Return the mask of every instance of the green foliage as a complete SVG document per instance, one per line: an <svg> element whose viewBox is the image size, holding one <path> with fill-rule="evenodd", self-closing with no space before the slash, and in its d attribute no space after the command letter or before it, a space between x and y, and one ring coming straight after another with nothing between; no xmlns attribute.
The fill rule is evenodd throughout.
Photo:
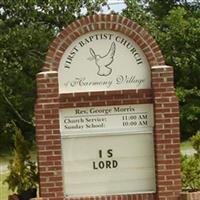
<svg viewBox="0 0 200 200"><path fill-rule="evenodd" d="M10 143L9 139L14 129L12 126L12 120L21 129L26 139L33 140L34 136L34 106L36 95L36 90L35 75L41 70L48 47L55 37L57 33L70 23L84 14L86 15L96 13L100 10L102 5L106 3L106 0L99 0L95 1L91 0L70 0L66 1L42 0L33 0L29 1L19 0L2 0L0 3L0 106L0 142L0 149L6 149Z"/></svg>
<svg viewBox="0 0 200 200"><path fill-rule="evenodd" d="M29 151L30 149L29 144L24 138L20 130L16 126L15 129L15 135L13 136L14 142L13 157L10 161L8 168L9 168L9 174L5 181L8 185L10 190L15 191L15 190L19 193L20 193L29 189L38 187L37 186L38 180L38 176L36 163L30 160L30 155Z"/></svg>
<svg viewBox="0 0 200 200"><path fill-rule="evenodd" d="M2 0L0 3L0 106L0 149L6 149L10 144L9 140L14 130L12 123L13 120L21 130L25 137L31 141L34 137L34 106L36 95L36 89L35 76L40 70L43 64L48 47L55 37L63 28L76 19L84 15L98 13L108 0L70 0L66 1L42 0L33 0L29 1L19 0ZM166 64L173 66L175 71L175 81L177 94L180 100L181 112L181 132L184 137L188 137L195 133L199 128L200 120L200 103L199 99L200 87L199 77L200 71L200 48L199 44L200 38L200 5L198 1L172 0L125 0L127 7L122 14L144 26L155 38L159 44L166 60Z"/></svg>
<svg viewBox="0 0 200 200"><path fill-rule="evenodd" d="M145 10L150 13L154 18L158 20L162 20L165 16L169 14L170 11L178 7L183 7L188 11L194 12L199 11L200 5L200 4L199 0L137 0L138 2L142 2L145 6Z"/></svg>
<svg viewBox="0 0 200 200"><path fill-rule="evenodd" d="M152 13L153 13L156 18L162 18L167 15L172 8L176 5L177 0L148 0L150 1L145 1L149 3L149 5L148 10Z"/></svg>
<svg viewBox="0 0 200 200"><path fill-rule="evenodd" d="M127 8L123 10L123 15L126 16L134 21L138 22L141 25L145 27L145 26L148 22L149 25L151 19L150 15L147 14L149 13L146 13L143 5L136 0L126 0L125 2L127 6Z"/></svg>
<svg viewBox="0 0 200 200"><path fill-rule="evenodd" d="M200 190L200 131L198 131L196 135L194 135L191 139L192 146L196 151L194 155L187 156L187 155L181 157L181 174L182 184L183 190L191 191L195 191Z"/></svg>
<svg viewBox="0 0 200 200"><path fill-rule="evenodd" d="M191 133L195 132L199 129L200 119L200 102L199 100L200 96L200 92L199 88L195 87L191 89L187 89L180 87L179 86L176 90L177 95L178 95L181 108L180 109L181 125L182 133L186 135L186 133Z"/></svg>
<svg viewBox="0 0 200 200"><path fill-rule="evenodd" d="M181 163L181 170L182 174L181 175L182 182L182 186L183 190L191 191L195 191L200 190L200 165L199 163L200 161L193 156L188 156L184 155L186 156L182 156Z"/></svg>
<svg viewBox="0 0 200 200"><path fill-rule="evenodd" d="M184 8L179 7L170 11L169 15L164 19L164 25L163 30L165 30L165 33L163 33L162 40L160 40L160 43L167 61L170 65L174 66L175 72L175 81L177 89L177 94L179 98L181 109L181 132L190 136L196 132L199 128L200 120L200 103L199 99L200 95L200 84L198 76L200 73L200 48L198 42L200 39L200 20L194 16Z"/></svg>
<svg viewBox="0 0 200 200"><path fill-rule="evenodd" d="M176 92L179 98L181 115L181 127L182 139L188 138L199 130L200 118L200 103L199 99L200 95L200 83L199 79L200 71L200 48L199 44L200 38L200 5L198 1L186 1L170 0L166 1L158 0L153 1L149 0L132 0L134 1L127 0L127 9L124 10L123 15L127 16L145 27L154 37L159 44L166 61L165 63L174 67Z"/></svg>
<svg viewBox="0 0 200 200"><path fill-rule="evenodd" d="M199 163L200 161L200 131L198 131L196 135L195 135L191 138L191 142L193 147L196 151L195 156L198 160L199 158Z"/></svg>

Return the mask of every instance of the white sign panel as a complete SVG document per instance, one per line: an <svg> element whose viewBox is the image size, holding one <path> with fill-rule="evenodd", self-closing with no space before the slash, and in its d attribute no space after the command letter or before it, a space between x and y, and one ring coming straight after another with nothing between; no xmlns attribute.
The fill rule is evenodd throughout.
<svg viewBox="0 0 200 200"><path fill-rule="evenodd" d="M87 196L117 194L129 194L149 192L155 192L155 173L154 162L153 139L152 134L141 134L125 135L93 137L65 138L62 139L64 175L64 191L66 196Z"/></svg>
<svg viewBox="0 0 200 200"><path fill-rule="evenodd" d="M150 75L150 67L144 54L135 42L128 37L120 33L112 31L94 31L81 36L77 39L67 48L62 57L60 63L58 72L59 88L59 93L64 93L92 91L102 91L117 90L134 89L151 88Z"/></svg>
<svg viewBox="0 0 200 200"><path fill-rule="evenodd" d="M152 104L140 104L138 105L128 105L97 107L60 109L60 123L62 142L63 171L64 183L64 191L66 196L88 196L97 195L120 194L147 192L155 192L155 172L154 163L153 126L153 108Z"/></svg>
<svg viewBox="0 0 200 200"><path fill-rule="evenodd" d="M76 108L64 109L60 109L60 119L61 135L72 135L70 136L76 135L76 132L80 137L80 135L89 134L93 131L93 134L103 133L103 132L107 133L108 130L115 133L119 133L125 129L126 131L130 130L132 134L134 131L135 133L142 132L142 133L147 132L152 132L153 122L153 104L140 104L136 105L126 105L114 106L92 107Z"/></svg>

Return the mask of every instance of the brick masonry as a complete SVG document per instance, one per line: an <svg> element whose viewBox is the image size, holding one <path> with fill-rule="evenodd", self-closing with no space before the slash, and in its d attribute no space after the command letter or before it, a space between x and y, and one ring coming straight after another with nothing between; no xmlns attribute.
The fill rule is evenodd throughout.
<svg viewBox="0 0 200 200"><path fill-rule="evenodd" d="M40 197L44 200L63 200L65 199L98 200L179 200L181 190L180 169L180 150L179 112L178 101L175 94L173 76L173 68L165 65L163 57L158 45L149 33L136 23L124 17L113 15L95 15L85 17L72 23L60 33L52 43L49 48L42 71L37 76L37 101L35 106L36 128L36 136L38 151L38 158L40 178ZM147 103L154 103L154 113L155 123L154 132L155 154L156 178L157 190L155 194L137 194L127 195L102 196L83 198L64 198L63 193L62 163L61 160L61 139L59 127L59 109L64 108L114 105L137 104L144 104ZM59 95L58 90L58 68L60 60L66 48L76 39L80 36L88 32L97 30L111 30L119 32L129 37L142 49L151 67L152 89L90 92L63 94Z"/></svg>
<svg viewBox="0 0 200 200"><path fill-rule="evenodd" d="M183 192L182 191L180 200L199 200L200 198L200 192Z"/></svg>

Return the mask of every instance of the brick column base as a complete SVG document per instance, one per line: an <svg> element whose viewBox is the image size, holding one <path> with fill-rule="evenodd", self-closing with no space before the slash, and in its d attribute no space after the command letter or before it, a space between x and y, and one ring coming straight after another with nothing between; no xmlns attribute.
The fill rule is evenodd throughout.
<svg viewBox="0 0 200 200"><path fill-rule="evenodd" d="M200 191L196 192L181 192L181 196L180 200L200 200Z"/></svg>

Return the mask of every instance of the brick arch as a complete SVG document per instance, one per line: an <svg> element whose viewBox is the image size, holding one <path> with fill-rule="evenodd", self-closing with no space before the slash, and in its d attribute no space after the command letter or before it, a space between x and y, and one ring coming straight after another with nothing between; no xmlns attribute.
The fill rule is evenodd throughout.
<svg viewBox="0 0 200 200"><path fill-rule="evenodd" d="M116 31L121 33L127 36L133 40L141 49L145 55L149 63L150 67L157 65L164 65L164 59L160 49L158 45L152 36L142 27L135 22L125 17L116 15L95 15L91 16L87 16L75 21L69 25L62 31L59 34L54 40L49 47L46 57L44 65L42 71L57 71L59 66L60 60L67 47L69 47L72 42L82 35L92 31L105 30Z"/></svg>

